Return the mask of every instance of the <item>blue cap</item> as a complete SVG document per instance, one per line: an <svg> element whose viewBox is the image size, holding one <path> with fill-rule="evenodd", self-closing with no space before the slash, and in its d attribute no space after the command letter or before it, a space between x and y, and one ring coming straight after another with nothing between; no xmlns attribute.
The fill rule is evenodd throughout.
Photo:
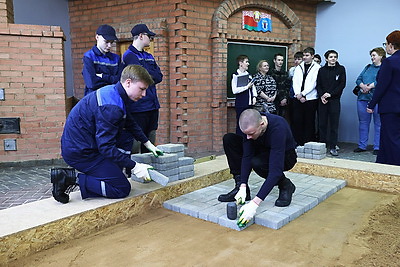
<svg viewBox="0 0 400 267"><path fill-rule="evenodd" d="M99 26L99 27L96 32L96 34L103 36L104 39L109 41L114 40L118 40L117 36L116 38L116 33L115 29L112 26L106 24Z"/></svg>
<svg viewBox="0 0 400 267"><path fill-rule="evenodd" d="M132 36L136 36L140 34L141 33L145 33L149 35L149 36L153 36L157 35L153 32L151 32L145 24L138 24L134 26L131 31L132 35Z"/></svg>

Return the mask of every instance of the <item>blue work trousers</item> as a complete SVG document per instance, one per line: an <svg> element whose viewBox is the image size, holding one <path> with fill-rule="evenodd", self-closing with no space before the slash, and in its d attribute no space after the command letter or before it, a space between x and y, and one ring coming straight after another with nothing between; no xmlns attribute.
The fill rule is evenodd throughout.
<svg viewBox="0 0 400 267"><path fill-rule="evenodd" d="M82 198L83 199L94 197L121 198L128 196L131 190L131 184L123 173L122 168L110 160L100 155L94 156L92 158L81 161L67 161L69 160L64 158L66 163L78 170L81 173L78 173L79 185Z"/></svg>

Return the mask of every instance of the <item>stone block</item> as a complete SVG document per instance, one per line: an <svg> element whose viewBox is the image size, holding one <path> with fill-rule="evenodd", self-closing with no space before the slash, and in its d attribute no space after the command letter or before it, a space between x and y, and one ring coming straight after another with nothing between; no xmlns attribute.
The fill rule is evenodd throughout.
<svg viewBox="0 0 400 267"><path fill-rule="evenodd" d="M171 179L171 177L169 176L179 175L179 168L173 168L175 169L163 170L158 170L159 172L168 177Z"/></svg>
<svg viewBox="0 0 400 267"><path fill-rule="evenodd" d="M180 172L179 175L179 180L180 180L192 177L194 176L194 169L193 171L185 172Z"/></svg>
<svg viewBox="0 0 400 267"><path fill-rule="evenodd" d="M190 171L194 171L194 165L188 165L184 166L180 166L179 169L179 173L189 172Z"/></svg>
<svg viewBox="0 0 400 267"><path fill-rule="evenodd" d="M190 157L180 157L179 159L178 157L179 166L191 165L194 164L194 158Z"/></svg>
<svg viewBox="0 0 400 267"><path fill-rule="evenodd" d="M239 228L237 224L237 220L232 220L228 219L226 214L224 215L219 217L218 222L219 225L230 228L234 230L241 231L247 228L253 224L254 224L254 218L249 221L246 225L245 227Z"/></svg>
<svg viewBox="0 0 400 267"><path fill-rule="evenodd" d="M163 156L155 157L151 157L152 163L159 163L163 164L164 163L168 163L178 161L178 156L175 154L164 154Z"/></svg>
<svg viewBox="0 0 400 267"><path fill-rule="evenodd" d="M159 163L153 163L152 165L155 169L159 171L163 171L171 169L178 168L178 161L171 161L173 162Z"/></svg>
<svg viewBox="0 0 400 267"><path fill-rule="evenodd" d="M289 222L289 217L283 214L277 213L270 211L267 211L260 213L255 216L254 220L256 224L260 225L274 229L278 229L280 228Z"/></svg>
<svg viewBox="0 0 400 267"><path fill-rule="evenodd" d="M158 148L164 152L168 153L172 153L183 152L185 147L184 146L183 144L176 144L168 143L170 144L166 144L158 145L157 148Z"/></svg>
<svg viewBox="0 0 400 267"><path fill-rule="evenodd" d="M151 154L153 153L144 153L142 154L132 154L131 156L131 160L141 163L150 164L152 163L152 157L155 157Z"/></svg>
<svg viewBox="0 0 400 267"><path fill-rule="evenodd" d="M326 158L326 153L322 153L324 154L312 154L312 159L319 160L324 159L322 158Z"/></svg>

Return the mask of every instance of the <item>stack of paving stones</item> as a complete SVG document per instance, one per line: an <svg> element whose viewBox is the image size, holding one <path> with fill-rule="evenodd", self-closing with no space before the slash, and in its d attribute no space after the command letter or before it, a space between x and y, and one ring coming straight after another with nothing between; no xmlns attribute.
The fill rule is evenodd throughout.
<svg viewBox="0 0 400 267"><path fill-rule="evenodd" d="M169 178L169 182L180 180L194 176L194 159L191 157L185 157L184 152L184 144L163 144L156 147L164 152L164 156L154 157L152 153L135 154L131 155L131 159L137 162L151 165L156 170ZM133 175L132 174L132 179L138 182L145 183L146 181Z"/></svg>
<svg viewBox="0 0 400 267"><path fill-rule="evenodd" d="M305 146L298 146L296 149L297 156L301 158L312 159L320 160L326 157L326 151L327 153L326 145L325 143L313 142L309 142L305 144L303 145Z"/></svg>
<svg viewBox="0 0 400 267"><path fill-rule="evenodd" d="M231 220L227 218L227 203L219 202L217 199L219 195L230 191L234 185L231 179L181 196L164 202L163 206L168 209L197 218L215 223L225 227L240 231L255 223L259 225L274 229L278 229L313 208L346 185L346 181L344 180L319 177L305 174L291 173L286 173L286 176L291 179L296 186L296 190L293 196L292 203L287 207L276 207L274 204L279 195L279 191L276 186L260 205L254 218L246 227L240 229L237 225L237 220ZM249 181L249 185L252 197L254 197L265 180L253 172L250 176Z"/></svg>

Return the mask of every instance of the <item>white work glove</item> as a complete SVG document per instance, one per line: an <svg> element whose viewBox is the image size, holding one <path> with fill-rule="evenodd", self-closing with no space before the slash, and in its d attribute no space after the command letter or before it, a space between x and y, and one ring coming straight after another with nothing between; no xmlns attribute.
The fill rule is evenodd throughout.
<svg viewBox="0 0 400 267"><path fill-rule="evenodd" d="M245 204L246 196L247 195L246 192L246 186L240 186L238 193L236 194L234 198L235 198L237 205L241 204Z"/></svg>
<svg viewBox="0 0 400 267"><path fill-rule="evenodd" d="M132 170L135 175L139 178L141 178L145 180L146 181L151 181L150 175L149 174L148 169L154 169L153 167L147 164L140 163L136 163L135 167Z"/></svg>
<svg viewBox="0 0 400 267"><path fill-rule="evenodd" d="M242 206L239 211L239 216L240 216L237 222L237 224L240 228L245 227L250 220L255 216L257 208L259 207L253 200L249 202L249 203Z"/></svg>
<svg viewBox="0 0 400 267"><path fill-rule="evenodd" d="M152 152L155 157L161 156L165 153L164 152L156 147L149 141L148 141L143 145L151 152Z"/></svg>

